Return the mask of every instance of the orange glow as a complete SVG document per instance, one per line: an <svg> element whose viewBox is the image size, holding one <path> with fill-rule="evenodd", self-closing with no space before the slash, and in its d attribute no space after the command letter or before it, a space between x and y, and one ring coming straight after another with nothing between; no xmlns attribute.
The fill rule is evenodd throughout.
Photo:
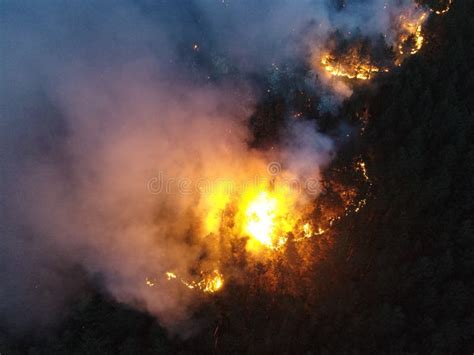
<svg viewBox="0 0 474 355"><path fill-rule="evenodd" d="M145 279L145 283L148 287L152 287L156 285L155 284L151 279L147 278Z"/></svg>
<svg viewBox="0 0 474 355"><path fill-rule="evenodd" d="M372 78L373 74L381 72L388 72L388 68L381 68L372 64L368 58L362 58L359 52L355 47L349 51L349 54L337 58L336 56L329 54L324 55L321 60L321 64L325 71L331 75L337 77L344 77L350 79L368 80Z"/></svg>
<svg viewBox="0 0 474 355"><path fill-rule="evenodd" d="M442 15L448 12L449 11L452 4L453 0L448 0L444 8L436 10L432 10L432 8L430 11L435 13L437 15Z"/></svg>
<svg viewBox="0 0 474 355"><path fill-rule="evenodd" d="M175 274L172 272L166 272L166 275L168 280L175 279L177 277L176 274Z"/></svg>
<svg viewBox="0 0 474 355"><path fill-rule="evenodd" d="M396 65L402 62L405 55L414 55L421 49L424 43L424 37L422 31L422 27L428 16L428 12L424 10L419 9L414 12L400 15L399 21L401 29L397 40L398 45L397 46L399 55L396 61Z"/></svg>
<svg viewBox="0 0 474 355"><path fill-rule="evenodd" d="M209 273L201 272L201 279L198 281L187 281L179 277L180 282L190 289L196 289L201 291L205 293L214 293L222 289L224 285L224 278L222 274L216 269ZM178 278L175 273L171 272L165 272L168 281L173 280ZM147 280L147 285L150 286L148 282Z"/></svg>
<svg viewBox="0 0 474 355"><path fill-rule="evenodd" d="M397 17L392 20L392 35L387 36L392 38L391 44L394 49L394 60L393 65L399 66L406 58L419 52L425 43L425 37L423 33L423 26L428 18L429 12L441 15L449 11L453 0L448 0L444 8L438 10L428 9L415 4L407 9ZM361 44L355 39L353 44L350 48L338 53L326 47L323 51L319 53L318 58L315 62L316 65L322 67L324 71L332 77L349 79L354 80L368 81L378 74L384 72L388 72L391 66L385 67L376 65L369 54L362 55L361 50ZM327 46L331 47L334 43L329 42Z"/></svg>
<svg viewBox="0 0 474 355"><path fill-rule="evenodd" d="M247 250L256 252L266 249L276 250L280 248L286 244L290 232L302 233L301 219L305 203L301 203L303 195L286 184L280 184L276 181L269 179L248 184L242 184L240 189L227 188L224 183L214 187L213 191L202 195L202 202L205 206L206 213L203 217L203 231L205 235L213 234L219 235L222 227L226 227L228 238L245 238Z"/></svg>
<svg viewBox="0 0 474 355"><path fill-rule="evenodd" d="M314 201L303 198L298 192L284 185L278 184L277 177L238 189L218 188L203 194L202 199L207 207L202 218L203 230L202 241L210 250L217 249L220 256L225 252L222 248L228 242L242 240L242 251L249 253L248 257L256 261L277 260L282 257L290 244L301 245L310 239L320 237L327 241L335 224L345 216L360 212L367 202L365 196L358 196L358 191L347 186L334 184L330 189L337 195L340 202L339 206L331 204L325 205L317 203L320 213L317 217L311 217L315 207ZM185 277L180 276L178 272L168 270L164 275L168 281L180 283L188 289L210 294L221 291L225 286L224 274L216 267ZM353 168L360 173L366 182L371 185L365 162L359 159ZM156 283L147 277L146 283L150 288ZM298 249L305 250L303 246Z"/></svg>
<svg viewBox="0 0 474 355"><path fill-rule="evenodd" d="M277 248L285 244L287 239L286 234L292 230L292 218L285 203L285 197L281 192L275 191L270 192L266 191L247 191L244 195L240 203L243 212L242 215L243 221L242 232L249 237L248 248L253 251L261 245L270 248Z"/></svg>

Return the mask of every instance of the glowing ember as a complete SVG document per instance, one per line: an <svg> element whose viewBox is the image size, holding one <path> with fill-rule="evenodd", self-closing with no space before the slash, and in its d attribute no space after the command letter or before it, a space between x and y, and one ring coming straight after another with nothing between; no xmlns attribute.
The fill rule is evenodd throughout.
<svg viewBox="0 0 474 355"><path fill-rule="evenodd" d="M168 280L175 279L177 277L176 274L175 274L171 272L166 272L166 276Z"/></svg>
<svg viewBox="0 0 474 355"><path fill-rule="evenodd" d="M355 209L354 210L355 213L357 213L365 206L367 201L365 200L367 199L361 199L358 203Z"/></svg>
<svg viewBox="0 0 474 355"><path fill-rule="evenodd" d="M448 0L444 8L436 10L430 9L430 11L435 13L437 15L442 15L448 12L449 11L452 4L453 0Z"/></svg>
<svg viewBox="0 0 474 355"><path fill-rule="evenodd" d="M323 235L326 231L326 230L321 227L318 227L316 231L315 231L313 226L308 222L303 225L303 231L302 236L299 237L294 239L295 243L301 241L305 239L311 238L315 236Z"/></svg>
<svg viewBox="0 0 474 355"><path fill-rule="evenodd" d="M145 280L146 285L150 287L156 286L155 285L155 284L151 279L147 278Z"/></svg>
<svg viewBox="0 0 474 355"><path fill-rule="evenodd" d="M361 160L356 163L356 170L359 170L362 174L365 180L366 181L370 184L371 184L370 179L368 175L366 165L364 161L362 160Z"/></svg>

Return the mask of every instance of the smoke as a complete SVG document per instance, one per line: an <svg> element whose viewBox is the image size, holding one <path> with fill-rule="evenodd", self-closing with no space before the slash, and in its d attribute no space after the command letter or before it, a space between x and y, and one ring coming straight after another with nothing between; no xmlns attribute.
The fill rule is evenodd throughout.
<svg viewBox="0 0 474 355"><path fill-rule="evenodd" d="M196 242L206 230L201 222L212 208L195 187L198 182L221 179L244 181L266 173L268 161L278 160L291 175L301 179L318 178L320 170L330 159L333 146L330 139L319 133L313 122L291 123L288 135L276 152L262 152L250 149L246 143L252 138L246 121L253 111L258 95L250 80L251 75L264 73L272 64L304 60L308 44L322 44L336 25L346 30L357 27L370 34L389 29L387 16L377 17L386 1L356 1L342 11L329 2L293 1L244 2L240 1L158 2L122 0L113 3L92 1L54 2L13 1L2 3L1 66L3 70L0 137L2 250L0 260L0 314L6 326L21 329L50 324L61 315L71 296L80 290L84 282L74 268L77 264L91 275L100 275L106 289L116 299L152 313L171 329L181 329L198 297L179 283L167 282L163 276L167 270L177 270L183 278L192 278L192 267L202 256L202 247ZM144 281L149 278L155 281L156 287L149 287ZM372 18L378 18L370 27L363 27Z"/></svg>
<svg viewBox="0 0 474 355"><path fill-rule="evenodd" d="M423 44L423 37L421 28L431 9L413 0L369 0L365 1L340 1L337 11L331 12L327 22L314 23L313 31L307 38L311 54L311 65L317 77L315 81L321 94L321 105L323 110L336 112L342 101L353 94L354 84L360 79L367 80L372 79L375 73L387 72L395 66L399 66L408 56L417 53Z"/></svg>

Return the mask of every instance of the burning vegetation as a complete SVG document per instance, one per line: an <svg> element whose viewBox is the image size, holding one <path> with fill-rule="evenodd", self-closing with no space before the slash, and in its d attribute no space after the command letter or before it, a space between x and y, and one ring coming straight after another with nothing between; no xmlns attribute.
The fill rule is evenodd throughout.
<svg viewBox="0 0 474 355"><path fill-rule="evenodd" d="M448 12L452 4L452 0L437 2L431 7L414 3L392 18L392 24L390 33L381 34L381 38L376 40L349 33L343 34L337 30L327 41L325 49L320 51L314 60L315 66L320 66L331 77L360 80L364 81L369 80L379 73L389 72L392 66L400 66L406 58L419 52L425 42L425 37L423 33L423 27L430 14L442 15Z"/></svg>
<svg viewBox="0 0 474 355"><path fill-rule="evenodd" d="M331 245L335 230L347 218L361 212L368 202L373 184L365 161L360 156L345 167L327 171L320 182L321 186L318 197L309 195L284 182L296 177L289 170L250 184L236 178L229 187L228 182L220 182L200 195L200 209L206 212L199 217L197 232L191 239L200 251L194 264L183 269L171 267L165 274L145 277L145 285L152 288L163 282L176 283L186 288L206 294L213 294L224 290L226 285L238 283L245 279L246 285L256 280L256 273L262 277L258 285L276 291L280 285L285 284L285 292L293 293L298 288L291 285L301 279L305 269L314 263L314 259L324 257L324 251ZM431 8L424 5L413 4L391 18L390 33L381 34L377 37L368 37L359 31L353 33L336 30L326 39L324 49L319 50L313 60L314 65L324 68L323 72L331 78L339 78L347 80L368 81L377 75L388 72L395 66L399 66L408 57L418 53L425 43L423 27L431 12L440 16L448 11L453 1L449 0L445 5ZM305 101L292 117L304 121L304 113L313 107ZM339 180L340 175L352 175L355 182ZM288 278L281 276L281 267L294 276ZM272 143L273 136L265 131L262 136ZM366 112L363 116L365 121L360 133L363 133L368 120ZM310 251L317 247L321 253L316 256ZM193 51L199 51L199 45L193 44ZM256 175L262 175L261 169ZM242 275L243 270L249 275Z"/></svg>
<svg viewBox="0 0 474 355"><path fill-rule="evenodd" d="M102 146L87 151L88 164L77 165L82 185L69 194L70 180L39 200L55 208L52 219L39 212L33 224L43 234L53 233L55 243L77 252L79 262L88 261L86 272L100 275L97 300L79 300L84 319L73 314L71 324L57 339L66 338L66 348L80 342L80 351L58 351L62 353L90 353L90 349L111 353L290 353L399 352L418 353L420 336L435 335L422 346L429 348L444 338L454 340L466 322L438 332L432 324L452 324L432 301L436 293L452 313L468 310L464 285L448 281L464 267L456 263L466 246L454 244L472 234L471 227L444 229L447 224L463 226L460 214L472 215L459 208L453 191L463 191L464 176L446 175L447 167L463 164L468 172L468 130L459 130L468 115L462 111L470 102L452 103L451 99L461 100L458 77L468 77L469 63L454 70L449 53L439 66L436 56L411 61L410 66L394 69L434 38L423 34L430 13L441 15L450 10L450 0L436 6L418 5L391 17L392 27L378 37L369 30L324 32L312 62L323 73L316 84L305 60L272 63L267 72L255 78L260 95L248 105L242 105L241 92L218 87L218 92L178 88L170 95L143 85L145 79L113 82L112 91L126 88L125 95L111 95L110 111L93 105L99 92L86 89L79 108L92 107L77 117L87 117L87 123L99 121L105 112L112 117L124 116L96 138ZM211 87L225 75L201 70L208 53L214 50L205 37L196 36L182 46L193 62L193 74L183 69L183 77L200 78ZM144 184L154 166L170 178L210 179L212 185L189 193ZM335 86L323 87L327 83L354 85L354 94L340 105ZM45 170L24 176L47 176L48 189L62 183L61 174ZM316 146L327 137L330 146L308 152L302 142L307 134ZM451 54L473 48L460 39ZM305 190L303 177L316 183L315 191ZM101 298L117 300L102 313ZM110 348L102 347L110 332L116 337ZM66 235L77 244L69 248L61 236ZM376 89L365 84L380 75ZM405 330L424 322L412 335ZM80 142L94 131L87 126ZM441 146L441 154L433 154L432 147ZM41 189L35 180L34 198ZM82 310L90 302L91 312ZM117 316L108 315L118 309Z"/></svg>
<svg viewBox="0 0 474 355"><path fill-rule="evenodd" d="M208 209L202 222L203 228L199 242L203 248L203 255L211 256L211 263L196 261L196 268L204 268L198 272L184 272L195 276L190 280L181 277L178 270L169 271L160 277L154 278L148 277L144 280L147 286L153 287L163 281L178 282L189 289L211 294L222 290L226 282L226 273L235 280L235 276L241 272L238 260L244 259L251 269L257 265L266 265L268 279L276 277L274 266L289 263L287 252L293 248L301 261L300 268L304 269L306 249L305 243L314 238L323 238L313 243L327 243L332 228L344 217L360 211L366 205L366 195L362 190L336 181L329 176L323 186L322 194L315 199L310 198L294 187L283 183L279 177L273 177L255 185L247 186L241 191L228 190L221 184L204 196ZM372 184L364 160L358 159L351 168L356 177L368 190ZM275 280L268 283L268 288L275 284Z"/></svg>
<svg viewBox="0 0 474 355"><path fill-rule="evenodd" d="M361 57L356 49L352 49L347 55L347 57L341 59L327 53L321 60L321 63L326 71L333 76L340 77L344 77L351 79L370 80L374 73L384 72L388 72L388 68L381 68L376 66L371 63L370 59Z"/></svg>
<svg viewBox="0 0 474 355"><path fill-rule="evenodd" d="M447 13L450 9L452 5L453 1L454 0L443 0L441 1L428 1L427 5L429 6L430 12L434 13L437 15L442 15Z"/></svg>
<svg viewBox="0 0 474 355"><path fill-rule="evenodd" d="M200 249L199 257L189 269L171 268L152 285L145 280L148 286L152 287L159 282L177 283L188 289L208 294L224 291L227 285L250 281L241 273L264 268L265 280L260 287L276 288L281 280L276 269L283 266L295 272L295 281L308 265L314 262L315 255L307 255L316 244L323 250L332 243L335 231L345 218L360 213L367 204L373 183L369 175L367 163L359 156L340 171L332 170L320 177L318 194L310 195L287 182L297 178L293 171L278 171L275 176L268 168L272 165L245 175L244 182L237 177L217 183L210 189L201 193L199 199L204 214L200 216L198 232L193 241ZM397 60L399 54L387 45L383 36L374 40L357 33L348 36L337 30L326 40L327 48L320 62L330 76L366 81L381 73L388 72ZM399 17L405 25L399 28L398 41L403 48L411 46L413 41L413 48L408 51L409 55L414 54L424 42L415 36L421 35L421 24L427 19L424 11ZM312 101L317 99L298 88L292 117L304 122L306 114L313 112ZM254 144L261 150L278 150L274 135L263 129L261 140L266 145ZM357 183L339 180L338 175L351 175ZM278 120L272 121L271 132L277 131ZM268 111L263 107L263 119L268 120ZM364 126L369 117L366 111L361 119L365 117ZM256 133L260 133L260 125L255 124ZM254 176L266 176L262 179L252 180ZM292 292L291 284L285 291ZM257 108L256 118L261 113Z"/></svg>
<svg viewBox="0 0 474 355"><path fill-rule="evenodd" d="M428 11L418 7L400 15L397 27L400 29L396 39L395 46L398 52L396 58L395 64L400 65L406 57L417 53L422 47L425 40L422 32L423 26L428 17Z"/></svg>
<svg viewBox="0 0 474 355"><path fill-rule="evenodd" d="M182 279L178 279L177 275L172 272L166 272L166 276L167 280L173 280L177 279L183 284L190 289L197 289L205 293L213 293L219 291L223 287L224 283L224 279L222 274L218 270L214 270L210 273L205 273L201 271L201 279L198 281L187 281ZM153 284L148 286L154 286Z"/></svg>
<svg viewBox="0 0 474 355"><path fill-rule="evenodd" d="M379 41L375 44L359 35L355 35L347 39L339 32L335 32L330 38L328 42L328 47L332 48L322 56L320 62L324 69L330 76L350 79L369 80L377 73L388 72L390 53L384 48L383 43Z"/></svg>

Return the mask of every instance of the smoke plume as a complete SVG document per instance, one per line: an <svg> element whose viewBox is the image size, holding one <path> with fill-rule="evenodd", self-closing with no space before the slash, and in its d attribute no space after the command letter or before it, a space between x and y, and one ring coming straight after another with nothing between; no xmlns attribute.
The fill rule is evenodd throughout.
<svg viewBox="0 0 474 355"><path fill-rule="evenodd" d="M409 2L389 1L352 1L341 7L330 1L233 1L159 2L123 0L115 2L78 1L62 2L8 1L2 4L1 65L3 70L0 138L2 248L0 262L0 314L6 326L18 329L51 324L63 311L72 295L80 290L82 282L73 271L75 266L85 269L89 275L100 275L106 290L115 298L157 316L164 325L174 329L189 317L196 295L179 283L167 282L162 276L169 270L177 270L184 279L193 278L190 270L203 251L195 239L209 231L202 222L213 208L196 187L197 183L221 179L242 182L267 174L268 162L279 161L288 175L299 179L318 178L320 169L329 161L334 147L330 139L319 132L312 121L289 123L288 134L276 150L264 152L249 148L247 142L252 139L246 123L261 95L250 78L283 63L302 62L322 49L335 29L343 31L360 31L367 36L392 33L390 17ZM308 78L327 103L350 95L351 88L340 84L334 85L308 72ZM156 280L156 287L147 286L146 279Z"/></svg>

